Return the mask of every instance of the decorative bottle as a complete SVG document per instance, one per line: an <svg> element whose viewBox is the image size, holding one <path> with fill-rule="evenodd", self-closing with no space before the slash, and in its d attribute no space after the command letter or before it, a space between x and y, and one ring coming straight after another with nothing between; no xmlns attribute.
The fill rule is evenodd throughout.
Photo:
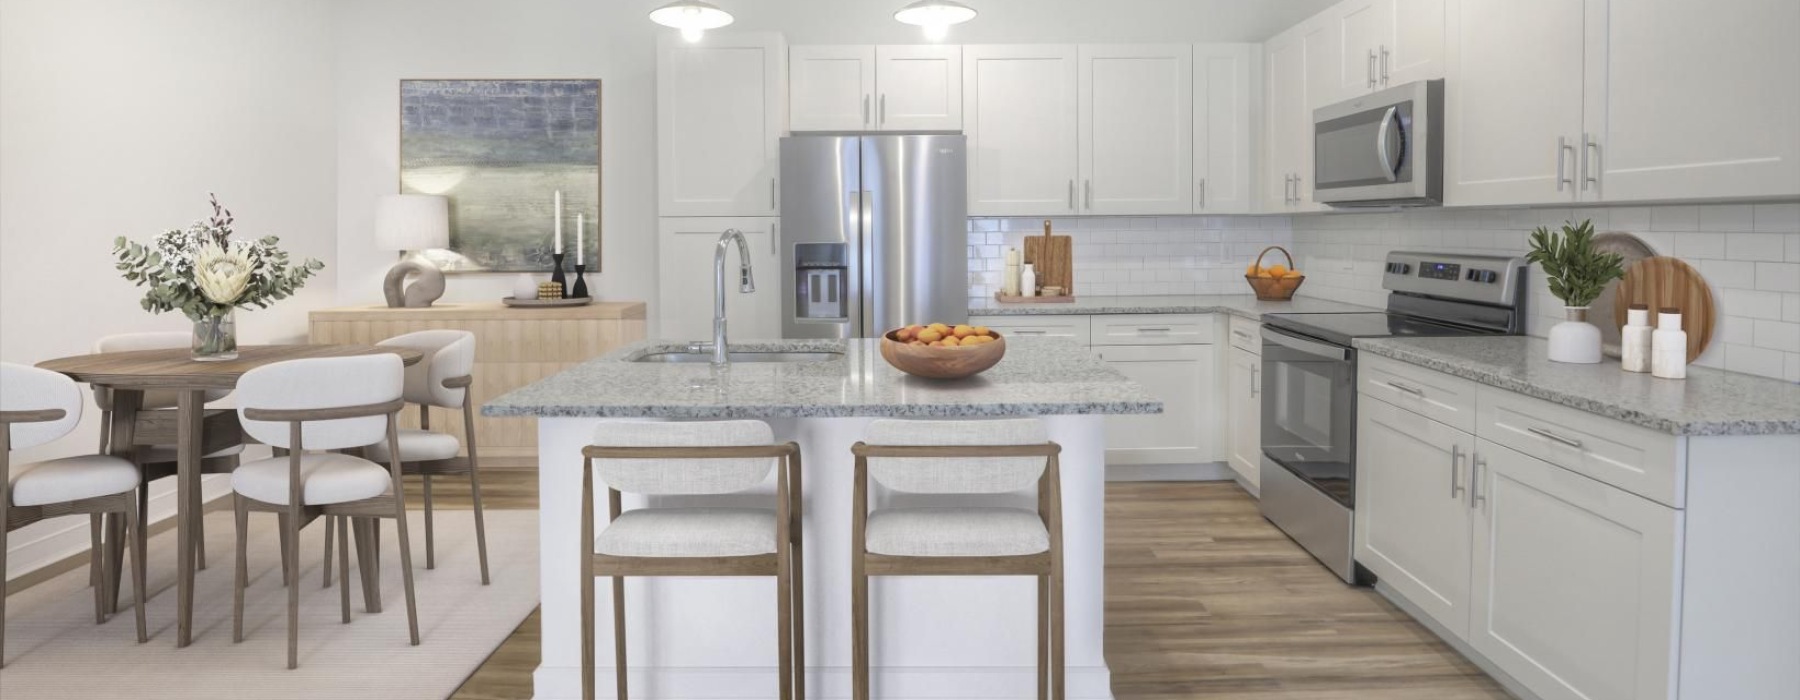
<svg viewBox="0 0 1800 700"><path fill-rule="evenodd" d="M1017 248L1009 248L1005 251L1002 290L1003 296L1019 296L1021 287L1021 255Z"/></svg>
<svg viewBox="0 0 1800 700"><path fill-rule="evenodd" d="M1027 263L1022 265L1022 272L1020 278L1020 296L1025 297L1036 297L1037 281L1033 264Z"/></svg>
<svg viewBox="0 0 1800 700"><path fill-rule="evenodd" d="M1665 307L1659 310L1657 329L1652 333L1652 374L1657 377L1672 379L1684 379L1686 374L1688 343L1686 334L1682 328L1682 317L1680 309Z"/></svg>
<svg viewBox="0 0 1800 700"><path fill-rule="evenodd" d="M1652 336L1654 332L1649 323L1649 312L1647 304L1638 303L1629 305L1627 313L1627 323L1621 330L1621 341L1620 345L1622 369L1629 372L1648 373L1652 368Z"/></svg>

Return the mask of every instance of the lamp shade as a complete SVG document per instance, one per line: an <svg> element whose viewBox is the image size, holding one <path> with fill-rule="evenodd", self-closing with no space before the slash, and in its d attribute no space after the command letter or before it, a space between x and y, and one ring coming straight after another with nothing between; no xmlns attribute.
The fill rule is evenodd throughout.
<svg viewBox="0 0 1800 700"><path fill-rule="evenodd" d="M907 24L929 27L945 27L966 22L974 19L977 13L973 8L953 0L918 0L898 10L894 16L897 21Z"/></svg>
<svg viewBox="0 0 1800 700"><path fill-rule="evenodd" d="M397 194L382 196L378 202L375 229L376 244L382 250L411 251L447 247L449 243L448 197L435 195Z"/></svg>
<svg viewBox="0 0 1800 700"><path fill-rule="evenodd" d="M654 23L683 30L706 30L715 29L731 24L734 19L731 14L716 6L701 0L679 0L653 10L648 16Z"/></svg>

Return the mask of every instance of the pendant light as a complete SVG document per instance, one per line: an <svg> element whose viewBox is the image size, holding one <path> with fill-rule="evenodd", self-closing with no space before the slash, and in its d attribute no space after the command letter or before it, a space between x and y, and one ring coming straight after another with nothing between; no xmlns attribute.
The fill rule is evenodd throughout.
<svg viewBox="0 0 1800 700"><path fill-rule="evenodd" d="M732 23L734 19L730 13L716 6L702 0L677 0L654 10L649 13L649 19L657 24L679 29L683 38L691 42L697 42L703 37L705 30L720 28Z"/></svg>
<svg viewBox="0 0 1800 700"><path fill-rule="evenodd" d="M897 21L921 27L926 38L935 41L945 39L949 26L966 22L971 20L978 14L973 8L953 0L918 0L896 11L894 16Z"/></svg>

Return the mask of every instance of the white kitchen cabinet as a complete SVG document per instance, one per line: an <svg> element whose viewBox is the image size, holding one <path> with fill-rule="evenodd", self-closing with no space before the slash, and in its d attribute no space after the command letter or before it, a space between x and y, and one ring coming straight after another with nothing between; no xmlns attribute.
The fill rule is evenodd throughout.
<svg viewBox="0 0 1800 700"><path fill-rule="evenodd" d="M963 93L962 48L954 45L897 45L877 47L875 51L876 75L876 94L874 102L874 128L883 131L956 131L963 128L962 109Z"/></svg>
<svg viewBox="0 0 1800 700"><path fill-rule="evenodd" d="M971 316L969 322L972 326L985 326L1004 336L1047 337L1067 338L1085 347L1090 343L1090 321L1088 316L1072 315L1027 315L1023 316Z"/></svg>
<svg viewBox="0 0 1800 700"><path fill-rule="evenodd" d="M1650 501L1483 439L1478 442L1474 502L1476 509L1469 643L1475 650L1545 700L1603 698L1644 699L1673 697L1682 541L1682 512Z"/></svg>
<svg viewBox="0 0 1800 700"><path fill-rule="evenodd" d="M1078 110L1081 214L1187 214L1193 209L1193 107L1192 46L1187 44L1147 45L1084 45L1079 48Z"/></svg>
<svg viewBox="0 0 1800 700"><path fill-rule="evenodd" d="M671 35L661 39L657 67L658 212L663 216L773 216L778 214L777 191L779 139L785 129L787 48L779 34L750 32L710 34L704 42L690 43Z"/></svg>
<svg viewBox="0 0 1800 700"><path fill-rule="evenodd" d="M727 255L726 305L729 338L734 341L781 338L779 254L779 218L716 217L664 218L659 221L658 243L659 295L652 307L658 315L657 337L685 341L711 340L714 292L714 256L721 234L732 227L744 232L756 278L756 292L740 293L737 283L738 252L734 245Z"/></svg>
<svg viewBox="0 0 1800 700"><path fill-rule="evenodd" d="M1575 201L1582 118L1585 9L1581 1L1449 0L1447 22L1450 29L1446 85L1445 204L1464 205L1532 204Z"/></svg>
<svg viewBox="0 0 1800 700"><path fill-rule="evenodd" d="M1268 212L1288 212L1297 205L1295 178L1307 164L1310 151L1311 110L1307 107L1305 45L1297 28L1272 39L1264 45L1264 93L1263 160L1260 167L1262 210Z"/></svg>
<svg viewBox="0 0 1800 700"><path fill-rule="evenodd" d="M1079 172L1077 120L1078 104L1078 48L1074 45L971 45L962 47L964 130L968 140L969 215L976 216L1035 216L1077 212L1075 190Z"/></svg>
<svg viewBox="0 0 1800 700"><path fill-rule="evenodd" d="M1588 0L1586 99L1582 133L1581 195L1584 200L1617 201L1788 196L1800 194L1800 22L1800 2L1789 0L1719 0L1701 3L1684 0Z"/></svg>
<svg viewBox="0 0 1800 700"><path fill-rule="evenodd" d="M1260 84L1258 47L1251 44L1201 44L1193 47L1193 174L1194 186L1193 213L1249 213L1255 211L1256 200L1252 161L1255 141L1252 125Z"/></svg>
<svg viewBox="0 0 1800 700"><path fill-rule="evenodd" d="M1342 100L1376 90L1383 86L1381 68L1382 54L1388 41L1387 30L1391 29L1392 4L1387 0L1346 0L1328 10L1329 22L1336 34L1335 39L1338 51L1337 71L1334 76L1333 88Z"/></svg>
<svg viewBox="0 0 1800 700"><path fill-rule="evenodd" d="M1340 62L1336 84L1341 99L1347 99L1373 91L1414 81L1441 78L1444 74L1445 20L1445 0L1346 0L1328 11L1336 27Z"/></svg>
<svg viewBox="0 0 1800 700"><path fill-rule="evenodd" d="M1143 385L1146 390L1165 403L1161 414L1126 416L1108 416L1106 420L1107 464L1113 465L1158 464L1196 464L1214 461L1216 427L1212 426L1210 409L1215 390L1213 385L1215 350L1213 345L1158 345L1154 346L1095 346L1094 351L1105 363Z"/></svg>
<svg viewBox="0 0 1800 700"><path fill-rule="evenodd" d="M1226 400L1227 461L1239 480L1254 492L1260 487L1261 427L1261 402L1260 387L1261 359L1259 355L1234 344L1228 350Z"/></svg>
<svg viewBox="0 0 1800 700"><path fill-rule="evenodd" d="M1363 398L1358 405L1356 497L1353 558L1459 639L1467 636L1469 621L1472 532L1474 513L1469 504L1470 465L1475 449L1473 435L1382 401Z"/></svg>
<svg viewBox="0 0 1800 700"><path fill-rule="evenodd" d="M795 132L810 131L851 131L873 129L877 79L875 46L863 45L794 46L789 49L789 69L790 129Z"/></svg>

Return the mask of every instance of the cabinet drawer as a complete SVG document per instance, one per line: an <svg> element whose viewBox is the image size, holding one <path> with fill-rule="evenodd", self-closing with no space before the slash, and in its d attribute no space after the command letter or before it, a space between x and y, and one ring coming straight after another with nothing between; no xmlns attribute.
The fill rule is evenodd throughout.
<svg viewBox="0 0 1800 700"><path fill-rule="evenodd" d="M1214 342L1213 318L1208 315L1158 314L1096 316L1092 318L1092 344L1097 346L1112 345L1161 345L1210 344Z"/></svg>
<svg viewBox="0 0 1800 700"><path fill-rule="evenodd" d="M1679 463L1685 453L1679 437L1611 420L1582 411L1503 390L1481 387L1478 393L1477 432L1480 437L1657 502L1678 508L1684 507L1683 471Z"/></svg>
<svg viewBox="0 0 1800 700"><path fill-rule="evenodd" d="M1259 355L1261 351L1261 323L1256 321L1233 315L1229 317L1228 332L1231 345Z"/></svg>
<svg viewBox="0 0 1800 700"><path fill-rule="evenodd" d="M1374 398L1440 422L1468 433L1476 433L1477 384L1468 380L1382 357L1363 353L1359 355L1359 398Z"/></svg>
<svg viewBox="0 0 1800 700"><path fill-rule="evenodd" d="M1067 337L1082 345L1090 344L1089 316L1031 315L1027 316L971 316L970 325L987 326L1003 335Z"/></svg>

